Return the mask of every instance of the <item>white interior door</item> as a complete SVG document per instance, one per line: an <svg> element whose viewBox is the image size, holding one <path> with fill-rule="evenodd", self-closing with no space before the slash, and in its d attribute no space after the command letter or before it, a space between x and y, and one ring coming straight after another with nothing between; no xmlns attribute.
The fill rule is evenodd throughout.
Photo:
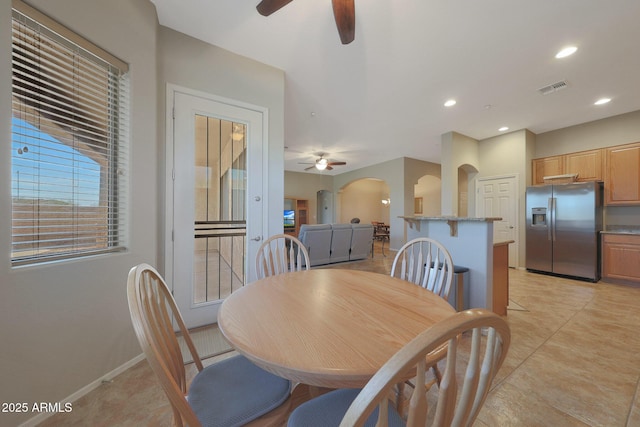
<svg viewBox="0 0 640 427"><path fill-rule="evenodd" d="M505 176L503 177L497 177L481 178L476 181L476 217L500 217L502 220L494 222L494 241L499 241L512 240L515 242L509 245L509 267L518 268L518 210L516 190L517 186L517 176Z"/></svg>
<svg viewBox="0 0 640 427"><path fill-rule="evenodd" d="M167 94L173 96L173 120L172 149L168 152L171 180L168 184L167 205L171 204L171 233L173 240L168 246L166 275L170 276L176 301L188 327L194 327L217 322L217 310L224 298L243 286L255 274L253 264L262 235L263 209L262 197L263 113L228 101L176 90Z"/></svg>

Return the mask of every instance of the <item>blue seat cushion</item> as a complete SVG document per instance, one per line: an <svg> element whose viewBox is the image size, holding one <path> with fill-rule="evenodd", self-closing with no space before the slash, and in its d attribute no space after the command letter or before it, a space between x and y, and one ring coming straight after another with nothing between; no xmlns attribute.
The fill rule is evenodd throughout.
<svg viewBox="0 0 640 427"><path fill-rule="evenodd" d="M258 367L243 356L234 356L204 368L193 380L189 390L187 399L203 426L215 427L230 426L241 426L278 407L290 397L291 383Z"/></svg>
<svg viewBox="0 0 640 427"><path fill-rule="evenodd" d="M293 411L288 420L287 427L338 427L347 410L360 391L360 389L341 389L327 393L303 403ZM390 401L389 406L389 416L388 425L391 427L403 427L406 425ZM378 410L377 406L365 423L365 427L375 427L378 416Z"/></svg>

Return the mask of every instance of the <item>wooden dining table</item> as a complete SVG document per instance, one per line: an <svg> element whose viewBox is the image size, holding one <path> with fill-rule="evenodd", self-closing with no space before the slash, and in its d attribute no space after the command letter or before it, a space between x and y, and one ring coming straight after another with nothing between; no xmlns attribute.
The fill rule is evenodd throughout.
<svg viewBox="0 0 640 427"><path fill-rule="evenodd" d="M439 321L454 314L455 310L446 300L412 283L381 274L364 271L340 269L315 269L268 277L249 284L236 291L223 302L218 314L218 326L231 345L239 352L264 369L287 379L312 386L333 388L362 387L393 354L422 331Z"/></svg>

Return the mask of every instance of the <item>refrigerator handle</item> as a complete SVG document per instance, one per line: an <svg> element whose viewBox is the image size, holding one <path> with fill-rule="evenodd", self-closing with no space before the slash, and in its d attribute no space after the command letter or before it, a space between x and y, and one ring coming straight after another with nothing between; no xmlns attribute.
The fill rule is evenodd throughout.
<svg viewBox="0 0 640 427"><path fill-rule="evenodd" d="M551 236L551 240L555 242L556 240L556 208L557 198L553 197L549 199L550 201L551 222L551 226L549 230Z"/></svg>
<svg viewBox="0 0 640 427"><path fill-rule="evenodd" d="M548 215L547 222L547 235L549 241L553 240L552 239L552 234L551 230L553 222L552 217L552 208L553 206L551 197L548 198L547 217Z"/></svg>

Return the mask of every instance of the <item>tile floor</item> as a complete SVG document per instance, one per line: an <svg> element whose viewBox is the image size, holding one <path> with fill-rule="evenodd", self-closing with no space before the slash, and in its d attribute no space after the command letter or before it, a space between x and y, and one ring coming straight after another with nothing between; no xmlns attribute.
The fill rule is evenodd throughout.
<svg viewBox="0 0 640 427"><path fill-rule="evenodd" d="M520 270L510 270L510 298L512 302L507 318L512 330L512 343L506 360L475 424L482 427L507 426L583 426L631 427L640 425L640 323L640 287L585 282L530 273ZM143 361L76 402L72 413L55 415L44 422L40 426L171 426L171 413L168 404L147 364ZM370 270L388 274L393 259L389 253L384 258L378 250L373 259L358 262L335 265L328 268L350 268Z"/></svg>

